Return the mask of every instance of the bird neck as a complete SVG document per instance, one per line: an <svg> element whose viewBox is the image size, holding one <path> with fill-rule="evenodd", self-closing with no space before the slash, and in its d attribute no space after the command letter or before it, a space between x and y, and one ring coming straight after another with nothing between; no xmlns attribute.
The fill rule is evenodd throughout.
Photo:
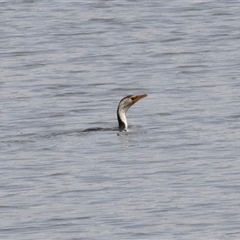
<svg viewBox="0 0 240 240"><path fill-rule="evenodd" d="M122 131L127 130L128 125L127 123L126 114L124 110L119 108L118 108L117 112L117 116L119 125L119 131Z"/></svg>

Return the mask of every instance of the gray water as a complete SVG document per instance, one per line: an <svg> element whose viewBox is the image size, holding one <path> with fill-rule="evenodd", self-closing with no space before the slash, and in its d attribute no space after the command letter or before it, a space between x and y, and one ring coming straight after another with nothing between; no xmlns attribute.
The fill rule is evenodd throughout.
<svg viewBox="0 0 240 240"><path fill-rule="evenodd" d="M112 1L95 0L74 2L70 1L17 0L0 2L1 35L0 40L0 107L1 111L0 118L0 239L152 239L240 239L240 96L240 1L195 0L169 1L118 0ZM112 128L117 127L116 110L119 100L129 94L149 94L128 111L129 132L108 131L82 132L93 127Z"/></svg>

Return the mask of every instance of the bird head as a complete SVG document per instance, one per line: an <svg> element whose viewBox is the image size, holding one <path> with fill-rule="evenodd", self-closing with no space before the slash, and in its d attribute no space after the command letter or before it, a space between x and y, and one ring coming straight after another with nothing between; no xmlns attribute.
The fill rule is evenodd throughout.
<svg viewBox="0 0 240 240"><path fill-rule="evenodd" d="M128 109L137 102L141 99L147 96L147 94L143 94L141 95L129 95L125 97L121 100L119 104L119 109L121 106L121 110L122 108L126 113Z"/></svg>

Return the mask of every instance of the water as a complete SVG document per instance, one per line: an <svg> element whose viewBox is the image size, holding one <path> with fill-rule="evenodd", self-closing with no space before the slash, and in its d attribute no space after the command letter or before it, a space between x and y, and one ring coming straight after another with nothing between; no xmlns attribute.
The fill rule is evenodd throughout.
<svg viewBox="0 0 240 240"><path fill-rule="evenodd" d="M240 194L240 152L239 148L240 132L240 97L239 92L240 54L240 10L238 1L79 1L0 1L1 18L0 57L1 72L0 87L0 147L1 151L0 188L0 239L206 239L239 239L240 206L239 202ZM120 134L116 131L82 132L89 127L113 128L117 126L116 110L119 100L126 95L147 93L148 97L139 102L128 111L129 132Z"/></svg>

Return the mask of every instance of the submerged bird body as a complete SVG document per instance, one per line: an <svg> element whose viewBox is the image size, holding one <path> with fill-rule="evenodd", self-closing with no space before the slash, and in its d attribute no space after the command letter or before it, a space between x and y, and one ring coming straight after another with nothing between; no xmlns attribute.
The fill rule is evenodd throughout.
<svg viewBox="0 0 240 240"><path fill-rule="evenodd" d="M129 108L138 101L143 98L147 96L147 94L142 94L144 95L129 95L123 98L119 103L117 111L117 117L119 125L119 131L127 131L128 126L126 116L126 114Z"/></svg>

